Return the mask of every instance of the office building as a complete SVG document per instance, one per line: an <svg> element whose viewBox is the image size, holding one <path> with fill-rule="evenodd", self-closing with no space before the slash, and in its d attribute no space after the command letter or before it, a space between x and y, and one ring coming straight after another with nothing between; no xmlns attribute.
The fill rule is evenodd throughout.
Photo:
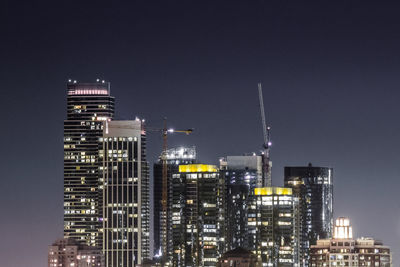
<svg viewBox="0 0 400 267"><path fill-rule="evenodd" d="M390 248L386 246L380 241L375 240L371 238L364 238L354 239L353 234L352 227L348 218L341 217L336 220L334 228L333 238L317 240L317 244L310 247L310 267L341 266L369 266L392 267L392 260Z"/></svg>
<svg viewBox="0 0 400 267"><path fill-rule="evenodd" d="M48 267L104 267L104 257L101 250L95 248L80 244L73 239L59 239L50 246L49 245L48 258Z"/></svg>
<svg viewBox="0 0 400 267"><path fill-rule="evenodd" d="M216 166L212 165L198 164L191 164L189 165L179 165L179 173L173 174L172 181L172 234L173 252L172 265L179 267L216 266L218 260L225 250L224 230L225 212L225 184L224 179L220 177L220 173Z"/></svg>
<svg viewBox="0 0 400 267"><path fill-rule="evenodd" d="M163 235L167 235L164 237L167 241L168 248L164 250L168 253L167 261L171 260L172 254L172 242L171 238L172 234L172 216L168 216L167 225L168 233L164 233L161 222L162 214L162 190L163 186L162 181L162 174L163 168L162 155L160 155L159 160L154 164L153 169L154 184L153 186L154 208L154 253L156 257L160 257L163 251L161 247L162 245ZM195 147L178 147L169 149L168 149L166 154L167 160L166 159L167 167L167 187L168 191L167 196L167 200L168 214L171 214L172 192L171 182L173 173L179 173L179 165L184 164L194 164L196 160L196 152Z"/></svg>
<svg viewBox="0 0 400 267"><path fill-rule="evenodd" d="M101 163L100 170L103 205L103 234L104 236L102 245L105 256L105 262L107 267L133 267L142 263L143 259L148 258L149 248L149 237L148 220L149 214L144 214L148 212L148 164L146 160L146 137L142 125L142 121L137 120L117 121L105 121L103 129L103 137L99 139L99 159Z"/></svg>
<svg viewBox="0 0 400 267"><path fill-rule="evenodd" d="M248 250L241 248L235 248L235 249L225 252L221 258L218 261L217 267L261 267L261 264L258 263L256 255L255 255Z"/></svg>
<svg viewBox="0 0 400 267"><path fill-rule="evenodd" d="M110 94L110 83L102 81L94 83L78 83L74 80L67 83L67 118L64 122L64 236L75 240L80 243L92 246L101 246L101 236L99 232L101 225L100 221L102 208L99 196L99 179L98 140L103 134L103 121L113 118L114 112L114 98Z"/></svg>
<svg viewBox="0 0 400 267"><path fill-rule="evenodd" d="M246 156L229 156L220 159L220 163L221 175L225 176L225 180L227 185L227 195L226 238L227 249L231 250L240 247L245 248L249 248L247 237L248 205L249 197L254 191L255 187L261 187L263 178L262 171L262 156L252 155Z"/></svg>
<svg viewBox="0 0 400 267"><path fill-rule="evenodd" d="M315 245L318 239L330 238L332 236L333 218L333 172L332 168L320 167L315 167L310 164L308 166L300 167L285 167L284 172L284 176L285 186L292 188L295 196L299 198L301 236L300 234L300 254L302 266L308 266L309 256L309 249L311 245Z"/></svg>
<svg viewBox="0 0 400 267"><path fill-rule="evenodd" d="M270 187L265 187L261 188L256 188L253 195L250 198L248 217L248 230L250 250L256 255L259 263L263 266L275 266L279 267L288 266L288 267L299 266L299 221L298 198L292 194L292 188Z"/></svg>

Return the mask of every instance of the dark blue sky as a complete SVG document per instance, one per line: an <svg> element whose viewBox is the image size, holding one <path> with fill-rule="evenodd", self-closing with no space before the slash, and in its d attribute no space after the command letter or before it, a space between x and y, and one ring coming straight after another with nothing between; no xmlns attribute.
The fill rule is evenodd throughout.
<svg viewBox="0 0 400 267"><path fill-rule="evenodd" d="M370 236L383 240L394 252L394 266L399 266L400 254L399 152L400 148L399 126L400 7L396 2L340 1L42 1L19 2L5 0L0 5L1 130L0 139L2 168L0 194L1 207L0 256L4 267L45 266L47 261L47 246L62 234L63 207L63 121L66 116L66 82L68 78L91 82L100 77L111 82L112 93L116 98L117 118L130 119L137 115L146 119L150 126L162 126L162 117L167 116L171 126L182 128L195 127L193 136L175 136L170 138L170 145L196 144L201 161L216 164L219 156L240 154L259 150L263 141L258 107L257 82L263 81L267 119L272 128L273 184L283 185L283 166L312 164L334 167L334 202L335 216L347 216L351 218L356 236ZM153 163L161 149L161 138L151 134L148 141L148 159Z"/></svg>

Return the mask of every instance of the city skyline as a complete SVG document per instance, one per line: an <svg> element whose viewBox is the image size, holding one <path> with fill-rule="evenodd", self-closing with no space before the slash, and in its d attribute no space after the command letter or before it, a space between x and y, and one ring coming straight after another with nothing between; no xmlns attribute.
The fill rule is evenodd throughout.
<svg viewBox="0 0 400 267"><path fill-rule="evenodd" d="M63 188L62 165L63 121L66 117L66 95L65 84L69 78L84 82L94 82L98 78L111 82L111 93L116 99L116 119L134 119L136 115L146 119L149 125L162 128L162 120L166 115L170 127L192 127L196 130L191 136L170 138L170 147L195 145L200 163L217 164L220 156L257 152L262 149L262 132L257 100L257 82L263 83L267 119L272 128L272 178L274 186L283 186L283 166L306 166L310 161L316 166L332 167L335 171L334 217L349 216L358 233L380 239L393 250L393 261L395 265L399 262L400 213L397 201L399 146L397 116L399 112L398 73L400 54L397 50L400 40L398 33L400 20L397 16L398 6L394 3L360 5L332 3L327 6L294 4L288 6L262 2L248 4L230 3L229 7L218 4L162 4L156 8L142 4L110 5L100 2L95 5L85 3L81 5L40 3L25 6L9 2L2 11L5 29L1 52L2 57L1 74L4 96L2 100L3 121L2 146L5 152L1 157L5 171L2 178L5 183L0 195L6 206L2 208L4 216L1 233L3 237L1 257L5 267L42 266L47 262L47 246L62 235ZM151 167L161 152L161 137L156 134L148 134L148 159ZM16 251L22 247L27 253L26 257L18 257ZM87 16L89 11L96 15Z"/></svg>

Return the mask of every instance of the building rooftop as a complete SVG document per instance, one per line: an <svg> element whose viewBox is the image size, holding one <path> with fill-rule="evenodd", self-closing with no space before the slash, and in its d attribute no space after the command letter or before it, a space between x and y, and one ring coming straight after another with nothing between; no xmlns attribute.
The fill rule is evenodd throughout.
<svg viewBox="0 0 400 267"><path fill-rule="evenodd" d="M277 187L263 187L259 188L255 188L254 190L254 194L257 195L267 195L265 196L272 195L292 195L292 190L291 188Z"/></svg>
<svg viewBox="0 0 400 267"><path fill-rule="evenodd" d="M218 169L215 165L199 164L189 164L187 165L179 165L179 172L182 173L190 173L207 172L217 172L218 170Z"/></svg>

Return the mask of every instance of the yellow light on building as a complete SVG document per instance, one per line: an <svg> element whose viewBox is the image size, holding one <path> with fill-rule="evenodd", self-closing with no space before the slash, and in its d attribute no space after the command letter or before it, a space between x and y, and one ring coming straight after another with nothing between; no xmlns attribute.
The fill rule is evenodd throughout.
<svg viewBox="0 0 400 267"><path fill-rule="evenodd" d="M275 187L263 187L261 188L255 188L254 191L255 195L271 195L275 194L276 195L292 195L292 190L291 188Z"/></svg>
<svg viewBox="0 0 400 267"><path fill-rule="evenodd" d="M274 194L281 195L292 195L292 189L290 188L285 188L277 187L276 189L275 187L276 193Z"/></svg>
<svg viewBox="0 0 400 267"><path fill-rule="evenodd" d="M261 188L255 188L255 195L272 195L273 191L272 189L274 188L271 187L265 187Z"/></svg>
<svg viewBox="0 0 400 267"><path fill-rule="evenodd" d="M179 165L179 172L182 173L190 173L207 172L217 172L218 170L218 169L215 165L197 164L190 164L188 165Z"/></svg>

